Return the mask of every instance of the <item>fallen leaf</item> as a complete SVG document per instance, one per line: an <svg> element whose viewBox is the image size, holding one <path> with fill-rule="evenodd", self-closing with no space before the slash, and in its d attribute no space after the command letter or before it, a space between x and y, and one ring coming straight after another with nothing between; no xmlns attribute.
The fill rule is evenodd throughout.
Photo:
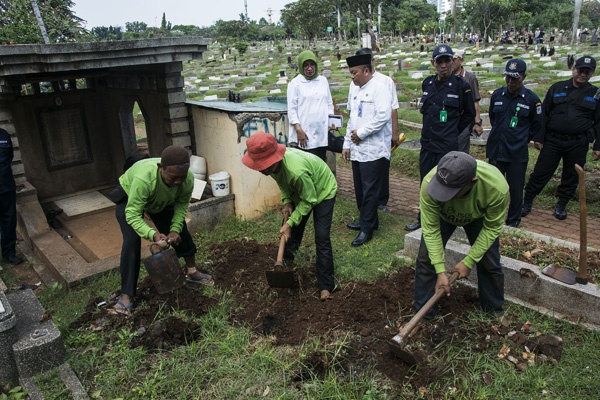
<svg viewBox="0 0 600 400"><path fill-rule="evenodd" d="M482 377L485 384L488 385L492 384L493 383L493 379L491 375L487 373L482 373Z"/></svg>
<svg viewBox="0 0 600 400"><path fill-rule="evenodd" d="M504 358L510 353L510 349L506 343L504 343L501 349L498 354L498 358Z"/></svg>
<svg viewBox="0 0 600 400"><path fill-rule="evenodd" d="M516 366L518 370L522 372L526 370L527 368L527 364L523 363L518 363Z"/></svg>
<svg viewBox="0 0 600 400"><path fill-rule="evenodd" d="M426 395L424 394L428 393L428 389L424 387L420 387L419 390L420 395Z"/></svg>
<svg viewBox="0 0 600 400"><path fill-rule="evenodd" d="M532 250L530 254L532 255L530 256L534 256L536 255L544 252L544 250L540 248L536 248Z"/></svg>
<svg viewBox="0 0 600 400"><path fill-rule="evenodd" d="M528 321L527 322L523 324L521 329L524 331L529 331L531 328L531 323L532 322Z"/></svg>
<svg viewBox="0 0 600 400"><path fill-rule="evenodd" d="M267 386L264 391L262 395L264 397L266 397L270 392L270 388L271 387Z"/></svg>
<svg viewBox="0 0 600 400"><path fill-rule="evenodd" d="M505 358L509 361L516 365L517 363L518 365L519 360L516 358L510 355L509 355Z"/></svg>
<svg viewBox="0 0 600 400"><path fill-rule="evenodd" d="M527 251L523 253L523 256L529 260L529 258L530 260L532 256L531 252Z"/></svg>

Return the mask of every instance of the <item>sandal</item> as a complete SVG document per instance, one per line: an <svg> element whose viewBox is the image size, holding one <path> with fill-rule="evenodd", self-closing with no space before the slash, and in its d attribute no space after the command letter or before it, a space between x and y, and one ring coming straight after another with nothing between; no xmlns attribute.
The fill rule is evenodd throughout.
<svg viewBox="0 0 600 400"><path fill-rule="evenodd" d="M131 311L130 311L132 307L133 308L134 304L132 300L128 305L126 305L122 302L119 299L113 308L113 309L116 314L119 314L128 317L133 315Z"/></svg>
<svg viewBox="0 0 600 400"><path fill-rule="evenodd" d="M203 273L202 273L198 271L193 274L193 275L197 274L196 276L188 275L186 281L190 283L204 285L209 286L213 286L214 282L211 276L211 275Z"/></svg>

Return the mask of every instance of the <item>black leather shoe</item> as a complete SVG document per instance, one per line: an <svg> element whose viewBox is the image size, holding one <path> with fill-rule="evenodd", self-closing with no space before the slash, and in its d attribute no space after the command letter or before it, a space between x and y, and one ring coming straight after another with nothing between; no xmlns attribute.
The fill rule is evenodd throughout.
<svg viewBox="0 0 600 400"><path fill-rule="evenodd" d="M566 204L558 202L557 202L555 207L554 214L555 218L560 219L558 220L563 220L567 218Z"/></svg>
<svg viewBox="0 0 600 400"><path fill-rule="evenodd" d="M7 257L5 257L4 260L9 263L13 265L17 265L22 263L23 261L24 260L15 255Z"/></svg>
<svg viewBox="0 0 600 400"><path fill-rule="evenodd" d="M366 243L372 239L372 234L368 234L364 232L361 231L351 244L351 245L355 247L360 246Z"/></svg>
<svg viewBox="0 0 600 400"><path fill-rule="evenodd" d="M348 223L347 226L350 229L360 231L361 229L360 224L361 223L352 221L353 222Z"/></svg>
<svg viewBox="0 0 600 400"><path fill-rule="evenodd" d="M532 210L532 203L528 202L524 202L521 211L521 217L524 217L528 215Z"/></svg>
<svg viewBox="0 0 600 400"><path fill-rule="evenodd" d="M417 230L421 228L421 224L420 221L414 222L416 223L406 225L405 228L406 231L413 231Z"/></svg>

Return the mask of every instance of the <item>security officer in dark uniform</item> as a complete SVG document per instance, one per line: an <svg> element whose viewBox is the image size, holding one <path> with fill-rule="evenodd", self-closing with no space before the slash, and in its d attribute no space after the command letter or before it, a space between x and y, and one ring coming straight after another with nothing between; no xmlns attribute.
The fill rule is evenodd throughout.
<svg viewBox="0 0 600 400"><path fill-rule="evenodd" d="M1 246L3 260L14 265L20 264L23 260L16 255L16 244L17 240L16 229L17 224L16 201L16 186L12 170L12 164L14 153L10 134L5 130L0 128L0 230L1 238L0 242Z"/></svg>
<svg viewBox="0 0 600 400"><path fill-rule="evenodd" d="M579 164L582 168L585 164L590 142L594 142L593 149L593 158L597 160L600 156L600 141L596 140L600 131L600 113L598 89L587 81L593 76L596 66L596 60L589 56L584 56L576 60L572 70L573 78L567 81L559 82L551 86L545 97L542 105L544 120L544 127L534 139L534 146L541 151L534 169L525 190L525 195L521 215L526 216L531 210L534 198L542 191L553 175L562 159L563 163L561 182L557 189L556 196L558 200L555 207L554 216L560 220L564 220L567 216L566 206L569 200L573 198L578 182L578 178L574 165Z"/></svg>
<svg viewBox="0 0 600 400"><path fill-rule="evenodd" d="M432 168L436 166L441 158L449 152L458 150L458 138L460 133L472 123L475 117L475 108L471 88L465 80L453 73L453 51L451 47L445 44L440 44L434 49L431 63L436 69L436 75L430 76L423 81L422 86L423 95L421 99L421 107L420 111L423 116L423 123L421 135L421 145L419 167L421 182ZM412 231L421 228L420 220L416 222L405 226L405 230Z"/></svg>
<svg viewBox="0 0 600 400"><path fill-rule="evenodd" d="M538 96L530 90L524 87L523 82L526 76L526 63L518 58L507 62L504 73L507 86L497 89L492 95L490 105L489 116L492 126L486 146L486 155L491 165L495 165L505 177L508 183L510 192L510 204L506 221L506 225L516 227L520 224L526 172L529 157L528 142L541 131L543 122L541 102Z"/></svg>

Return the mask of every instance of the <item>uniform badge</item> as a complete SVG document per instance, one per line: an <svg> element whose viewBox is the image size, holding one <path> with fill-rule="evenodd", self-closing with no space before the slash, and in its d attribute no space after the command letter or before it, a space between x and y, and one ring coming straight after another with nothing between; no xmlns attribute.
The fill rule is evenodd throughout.
<svg viewBox="0 0 600 400"><path fill-rule="evenodd" d="M536 106L537 114L539 114L537 115L542 114L542 108L541 103L537 103Z"/></svg>

